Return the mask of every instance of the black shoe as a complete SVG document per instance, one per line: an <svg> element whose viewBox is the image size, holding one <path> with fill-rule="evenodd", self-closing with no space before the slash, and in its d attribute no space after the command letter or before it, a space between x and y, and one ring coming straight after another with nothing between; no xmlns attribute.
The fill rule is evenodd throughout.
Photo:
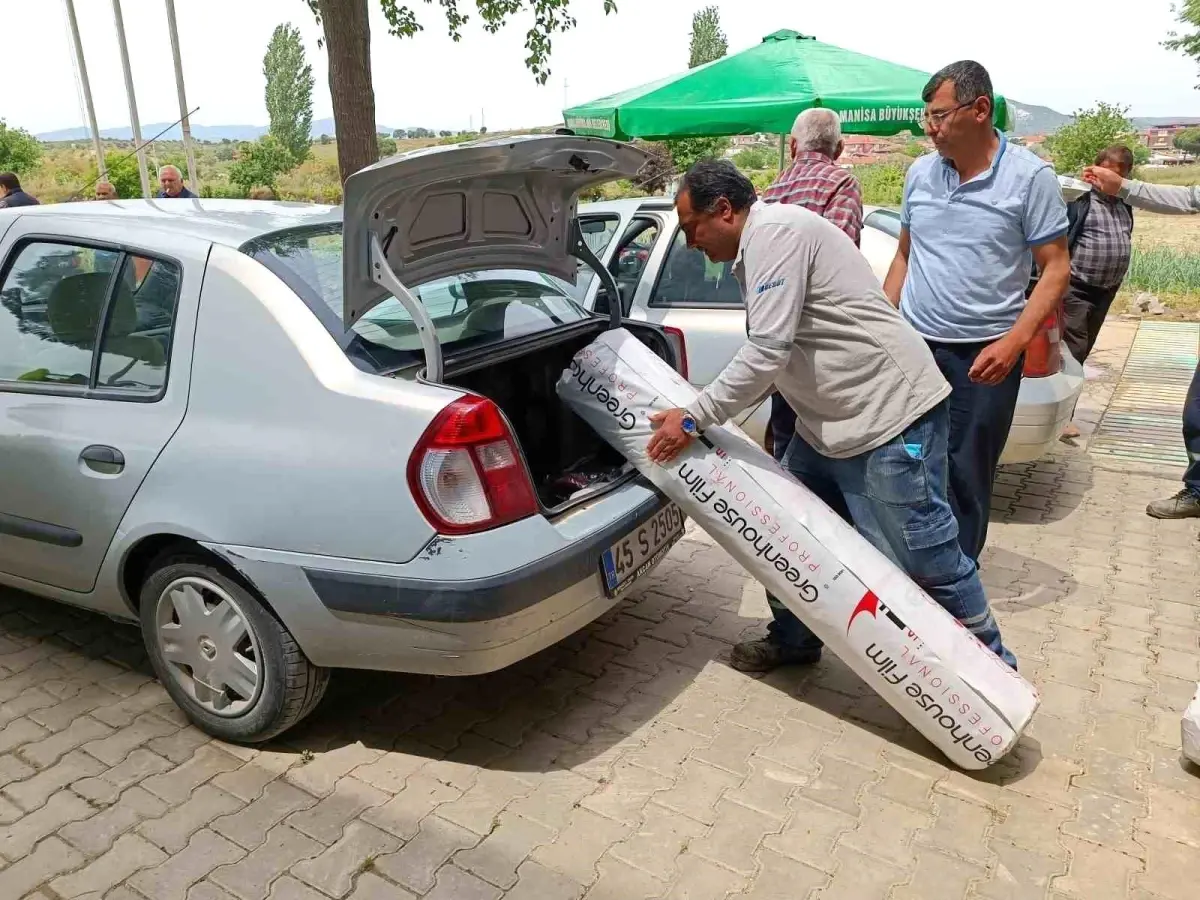
<svg viewBox="0 0 1200 900"><path fill-rule="evenodd" d="M1200 517L1200 496L1188 488L1185 488L1171 497L1155 501L1149 504L1146 511L1149 516L1160 519L1179 519Z"/></svg>
<svg viewBox="0 0 1200 900"><path fill-rule="evenodd" d="M812 665L820 660L821 650L812 650L799 651L780 644L770 638L739 643L733 648L730 661L732 667L740 671L754 673L764 673L785 665Z"/></svg>

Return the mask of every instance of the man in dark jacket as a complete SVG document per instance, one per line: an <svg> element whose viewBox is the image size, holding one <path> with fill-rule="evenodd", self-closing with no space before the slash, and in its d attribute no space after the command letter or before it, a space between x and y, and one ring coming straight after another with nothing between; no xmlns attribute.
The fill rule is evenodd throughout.
<svg viewBox="0 0 1200 900"><path fill-rule="evenodd" d="M1091 352L1112 302L1126 274L1131 259L1133 220L1132 207L1122 199L1097 191L1088 191L1068 205L1068 244L1071 254L1071 270L1070 285L1064 301L1066 323L1064 341L1081 364ZM1125 145L1111 145L1098 154L1094 164L1128 178L1133 168L1133 153Z"/></svg>
<svg viewBox="0 0 1200 900"><path fill-rule="evenodd" d="M1071 256L1070 284L1064 299L1064 344L1081 365L1090 354L1129 266L1132 247L1133 211L1125 201L1099 191L1087 191L1068 205L1068 244ZM1110 170L1123 178L1129 177L1133 167L1133 154L1127 146L1116 144L1105 148L1096 156L1094 165ZM1063 438L1074 438L1081 434L1073 421L1064 429Z"/></svg>
<svg viewBox="0 0 1200 900"><path fill-rule="evenodd" d="M26 206L39 205L39 201L24 191L16 174L11 172L2 172L0 176L0 208L10 208Z"/></svg>

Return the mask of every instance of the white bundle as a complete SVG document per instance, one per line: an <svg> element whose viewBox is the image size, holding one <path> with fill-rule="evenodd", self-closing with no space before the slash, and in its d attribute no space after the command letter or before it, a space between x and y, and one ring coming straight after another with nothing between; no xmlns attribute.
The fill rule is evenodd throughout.
<svg viewBox="0 0 1200 900"><path fill-rule="evenodd" d="M557 385L558 396L786 605L848 665L960 768L983 769L1013 748L1040 702L1035 689L994 655L875 548L733 426L713 427L668 466L655 465L646 455L653 412L693 405L696 391L629 332L622 329L607 332L577 354Z"/></svg>
<svg viewBox="0 0 1200 900"><path fill-rule="evenodd" d="M1183 714L1181 724L1182 750L1185 757L1196 765L1200 765L1200 685L1198 685L1196 694Z"/></svg>

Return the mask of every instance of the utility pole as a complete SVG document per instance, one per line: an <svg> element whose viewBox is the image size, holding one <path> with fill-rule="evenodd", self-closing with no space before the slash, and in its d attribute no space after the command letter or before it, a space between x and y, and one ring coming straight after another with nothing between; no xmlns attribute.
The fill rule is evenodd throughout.
<svg viewBox="0 0 1200 900"><path fill-rule="evenodd" d="M96 155L99 176L101 181L108 181L108 174L96 118L78 24L73 0L65 0L65 2L81 86L84 97L89 126Z"/></svg>
<svg viewBox="0 0 1200 900"><path fill-rule="evenodd" d="M189 179L193 193L200 194L200 184L197 176L184 83L174 0L166 0L166 6L168 25L173 58L181 122L181 128Z"/></svg>
<svg viewBox="0 0 1200 900"><path fill-rule="evenodd" d="M150 199L150 185L147 172L146 154L142 144L141 128L138 116L135 93L121 8L120 0L112 0L119 47L130 112L132 134L137 148L137 155L143 198Z"/></svg>

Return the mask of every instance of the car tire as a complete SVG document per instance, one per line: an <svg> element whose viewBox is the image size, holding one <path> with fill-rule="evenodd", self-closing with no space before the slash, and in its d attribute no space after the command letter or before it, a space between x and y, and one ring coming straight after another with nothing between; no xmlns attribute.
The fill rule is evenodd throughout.
<svg viewBox="0 0 1200 900"><path fill-rule="evenodd" d="M287 629L239 578L198 554L172 553L153 563L141 589L139 611L144 642L155 673L174 701L199 728L217 738L235 743L260 743L282 733L304 719L319 703L328 685L330 670L312 664Z"/></svg>

